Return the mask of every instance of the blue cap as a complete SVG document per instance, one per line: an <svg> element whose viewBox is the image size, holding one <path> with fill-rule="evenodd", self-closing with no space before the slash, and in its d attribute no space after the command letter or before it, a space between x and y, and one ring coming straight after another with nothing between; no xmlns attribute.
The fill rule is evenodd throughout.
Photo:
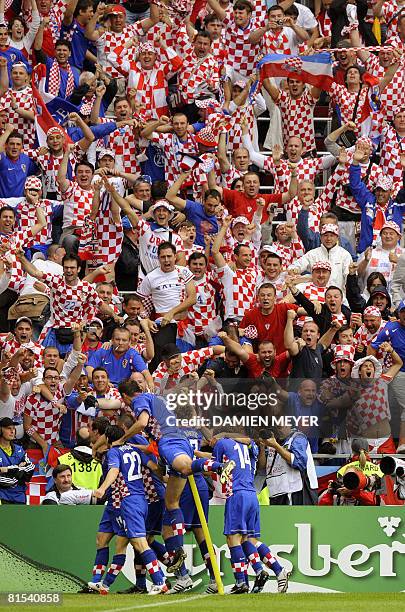
<svg viewBox="0 0 405 612"><path fill-rule="evenodd" d="M399 312L403 309L405 309L405 300L403 300L399 303L398 308L398 312Z"/></svg>

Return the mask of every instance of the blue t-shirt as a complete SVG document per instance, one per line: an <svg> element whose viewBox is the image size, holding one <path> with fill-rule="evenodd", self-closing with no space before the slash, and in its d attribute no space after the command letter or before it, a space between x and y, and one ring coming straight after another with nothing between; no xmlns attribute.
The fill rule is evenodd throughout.
<svg viewBox="0 0 405 612"><path fill-rule="evenodd" d="M385 326L379 333L376 339L371 343L372 349L378 350L380 346L383 342L390 342L392 346L404 363L403 364L400 371L405 372L405 327L401 325L398 321L394 322L388 322Z"/></svg>
<svg viewBox="0 0 405 612"><path fill-rule="evenodd" d="M38 168L34 163L25 153L21 153L17 160L13 161L4 152L0 154L0 198L19 197L24 197L24 187L26 178L30 175L36 174Z"/></svg>
<svg viewBox="0 0 405 612"><path fill-rule="evenodd" d="M82 71L86 53L90 45L90 41L85 36L85 27L81 26L76 19L73 19L72 23L68 25L62 24L60 35L60 38L67 40L71 42L71 55L69 59L70 64L80 70Z"/></svg>
<svg viewBox="0 0 405 612"><path fill-rule="evenodd" d="M88 365L94 368L99 367L105 368L112 384L116 386L122 381L129 378L133 372L144 372L147 368L146 363L135 349L131 348L118 358L115 355L112 348L106 349L101 348L89 355L88 361Z"/></svg>
<svg viewBox="0 0 405 612"><path fill-rule="evenodd" d="M145 495L142 472L142 466L145 465L145 455L129 444L126 444L122 446L111 448L107 453L107 457L108 471L112 468L118 468L131 495Z"/></svg>
<svg viewBox="0 0 405 612"><path fill-rule="evenodd" d="M57 95L62 98L66 99L66 91L68 80L68 71L60 67L60 86L59 91ZM48 92L50 72L53 64L54 58L47 58L45 63L46 67L46 74L45 91ZM74 67L71 68L72 72L74 81L74 88L78 87L79 83L79 74L78 70Z"/></svg>
<svg viewBox="0 0 405 612"><path fill-rule="evenodd" d="M143 411L149 415L149 421L145 431L148 437L155 439L160 435L163 437L168 437L178 439L187 439L185 433L176 426L176 417L174 412L169 410L163 398L150 393L141 393L132 400L131 407L134 412L137 419Z"/></svg>
<svg viewBox="0 0 405 612"><path fill-rule="evenodd" d="M207 215L202 204L191 200L186 200L186 205L184 212L188 220L192 222L196 227L196 235L195 244L205 247L204 235L209 234L215 234L219 232L218 218L214 215Z"/></svg>
<svg viewBox="0 0 405 612"><path fill-rule="evenodd" d="M232 472L232 492L236 492L242 490L255 492L254 477L259 450L255 442L252 439L250 445L246 445L229 438L225 438L218 441L215 445L213 451L213 455L218 461L231 460L235 461L235 467Z"/></svg>
<svg viewBox="0 0 405 612"><path fill-rule="evenodd" d="M27 68L28 75L32 73L32 68L28 62L26 56L20 50L11 46L6 49L0 49L0 57L6 57L8 64L7 66L8 70L8 74L10 83L11 83L11 71L13 64L23 62Z"/></svg>

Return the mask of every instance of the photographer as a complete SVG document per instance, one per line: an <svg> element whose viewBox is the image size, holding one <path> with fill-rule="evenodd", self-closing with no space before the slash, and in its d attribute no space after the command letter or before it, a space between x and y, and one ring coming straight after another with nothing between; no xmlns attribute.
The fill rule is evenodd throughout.
<svg viewBox="0 0 405 612"><path fill-rule="evenodd" d="M319 505L371 506L380 505L380 496L376 493L381 487L381 481L383 474L379 466L373 463L369 460L368 451L369 447L367 439L361 438L352 440L352 450L353 454L351 462L340 469L337 473L337 481L329 481L328 488L319 498Z"/></svg>
<svg viewBox="0 0 405 612"><path fill-rule="evenodd" d="M317 505L318 501L317 492L318 483L313 458L308 440L304 433L295 431L290 427L278 427L276 432L267 432L271 434L266 438L260 438L261 451L259 455L257 481L259 481L261 471L265 478L269 492L270 505ZM266 433L260 432L261 436Z"/></svg>

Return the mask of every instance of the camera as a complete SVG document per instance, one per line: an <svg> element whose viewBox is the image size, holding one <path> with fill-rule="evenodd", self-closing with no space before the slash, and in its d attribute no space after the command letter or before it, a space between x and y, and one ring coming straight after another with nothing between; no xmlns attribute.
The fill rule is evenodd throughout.
<svg viewBox="0 0 405 612"><path fill-rule="evenodd" d="M98 327L97 326L85 325L83 329L83 331L87 332L88 333L93 333L97 335L98 329Z"/></svg>
<svg viewBox="0 0 405 612"><path fill-rule="evenodd" d="M380 483L380 478L375 475L367 476L360 470L354 468L346 471L343 477L343 486L351 491L362 490L366 489L370 491L379 487Z"/></svg>
<svg viewBox="0 0 405 612"><path fill-rule="evenodd" d="M396 458L390 456L386 456L381 459L380 466L381 471L386 475L395 476L402 478L405 473L405 460Z"/></svg>
<svg viewBox="0 0 405 612"><path fill-rule="evenodd" d="M331 481L328 485L328 489L330 489L331 490L333 494L337 493L338 489L341 488L342 484L338 481Z"/></svg>
<svg viewBox="0 0 405 612"><path fill-rule="evenodd" d="M83 403L86 409L93 408L97 408L98 406L98 402L96 397L90 394L86 397L86 398Z"/></svg>
<svg viewBox="0 0 405 612"><path fill-rule="evenodd" d="M280 26L280 27L284 25L284 19L280 19L276 21L277 25Z"/></svg>

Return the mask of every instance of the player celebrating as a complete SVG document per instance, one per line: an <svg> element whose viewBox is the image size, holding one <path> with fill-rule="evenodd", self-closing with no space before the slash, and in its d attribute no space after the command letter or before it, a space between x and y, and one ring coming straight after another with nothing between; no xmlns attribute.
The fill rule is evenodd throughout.
<svg viewBox="0 0 405 612"><path fill-rule="evenodd" d="M272 555L270 549L263 543L257 540L260 535L260 518L259 505L254 484L254 476L258 452L258 448L254 441L247 438L240 438L241 442L230 438L225 438L215 441L215 445L213 451L213 457L218 461L223 461L224 456L234 463L231 481L228 488L229 494L225 504L225 516L224 529L231 557L231 563L236 582L231 591L232 594L241 594L249 592L247 573L247 563L250 562L256 575L255 582L251 592L256 593L261 592L264 586L269 579L269 574L264 570L259 558L275 572L277 578L278 592L287 592L289 575Z"/></svg>
<svg viewBox="0 0 405 612"><path fill-rule="evenodd" d="M133 426L126 432L120 442L124 442L134 435L143 432L158 442L159 455L170 468L165 499L166 508L163 520L163 526L171 526L170 534L165 530L165 540L167 551L172 559L167 568L168 573L172 573L179 569L186 556L183 550L184 516L179 505L180 498L185 486L187 476L194 473L209 472L214 471L220 473L220 483L226 484L235 465L234 461L221 462L205 458L193 459L193 449L185 433L176 426L175 416L170 412L162 398L149 393L144 393L135 379L120 383L118 388L124 401L133 411L137 419Z"/></svg>

